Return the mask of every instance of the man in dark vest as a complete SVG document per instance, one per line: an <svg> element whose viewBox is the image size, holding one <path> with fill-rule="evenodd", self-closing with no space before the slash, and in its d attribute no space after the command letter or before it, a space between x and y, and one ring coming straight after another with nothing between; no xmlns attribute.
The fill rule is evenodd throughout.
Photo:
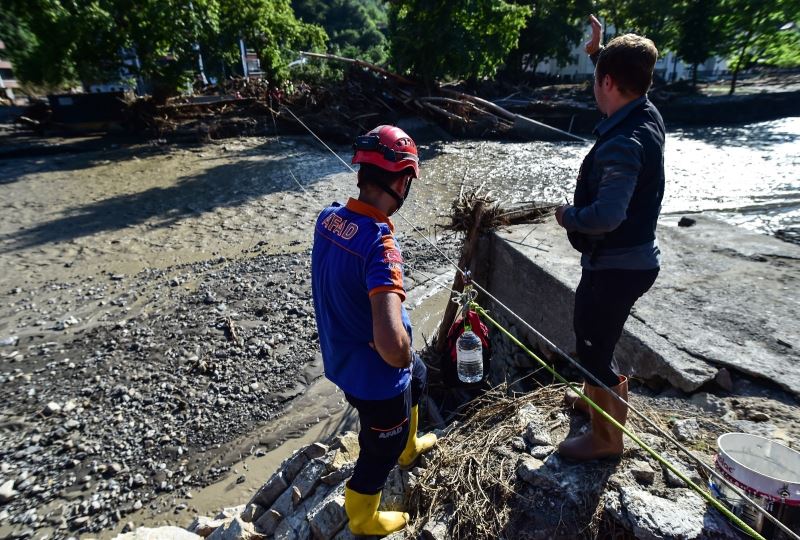
<svg viewBox="0 0 800 540"><path fill-rule="evenodd" d="M595 378L627 401L628 389L627 379L612 368L614 349L634 303L653 285L659 272L660 254L655 232L664 191L663 153L665 130L661 115L647 97L658 52L651 40L631 34L615 37L605 48L600 45L601 27L599 21L592 15L592 38L585 46L595 65L594 92L598 107L605 117L595 129L597 141L582 163L574 195L574 204L561 206L556 212L557 223L567 230L569 241L581 254L582 276L575 295L574 322L577 354L580 362ZM573 394L566 399L575 409L591 414L591 429L582 435L565 440L558 448L562 456L577 460L586 460L618 456L623 452L622 433ZM586 380L583 392L623 425L627 417L627 406L616 399L594 380Z"/></svg>

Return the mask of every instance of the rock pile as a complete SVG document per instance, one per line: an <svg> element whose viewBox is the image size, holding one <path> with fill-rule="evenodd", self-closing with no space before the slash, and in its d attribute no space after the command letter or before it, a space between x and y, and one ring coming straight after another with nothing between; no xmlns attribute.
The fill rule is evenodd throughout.
<svg viewBox="0 0 800 540"><path fill-rule="evenodd" d="M20 328L51 326L54 332L83 324L76 332L42 341L30 333L16 344L21 354L5 358L0 378L4 393L3 407L5 430L0 458L0 479L14 487L4 491L3 521L35 529L47 526L63 531L89 532L102 530L161 494L189 495L191 487L206 484L227 471L226 464L206 468L210 453L253 425L279 415L287 400L303 391L303 382L317 377L308 260L305 255L259 257L232 263L223 259L161 270L149 270L135 276L112 275L106 282L88 287L66 285L53 292L58 308L46 311L21 294L15 305L29 314L20 321ZM86 304L109 306L107 310L91 313ZM44 506L56 499L67 500L54 508ZM53 318L52 314L66 311L67 315ZM190 451L200 459L187 460ZM181 285L193 281L189 291Z"/></svg>
<svg viewBox="0 0 800 540"><path fill-rule="evenodd" d="M234 260L222 258L126 275L88 276L79 283L49 283L34 291L16 288L8 293L6 309L13 334L0 344L0 441L0 525L10 525L17 534L29 536L44 528L58 538L107 530L130 513L144 507L165 510L161 505L174 498L190 498L192 491L215 481L230 471L231 461L221 461L225 448L242 435L282 414L287 404L321 374L310 289L310 253L298 246L299 253L275 255L257 243L246 258ZM442 265L436 255L409 241L408 258L427 271Z"/></svg>
<svg viewBox="0 0 800 540"><path fill-rule="evenodd" d="M704 500L642 450L628 442L624 456L618 461L571 463L560 459L552 444L571 431L584 429L586 421L570 416L556 403L564 388L550 387L513 399L495 393L481 400L477 411L460 423L451 424L441 436L439 445L409 472L393 469L385 488L382 509L410 511L410 527L389 537L440 540L452 538L591 538L612 532L646 540L682 539L737 540L741 534ZM214 517L197 517L186 529L199 537L215 540L288 539L351 539L343 506L345 482L351 473L358 451L357 434L346 433L325 444L315 443L293 454L244 506L225 509ZM674 452L665 440L638 427L642 438L685 472L692 481L704 483L698 470ZM693 436L701 442L711 435L709 422L699 419ZM126 540L139 538L140 530L118 538Z"/></svg>
<svg viewBox="0 0 800 540"><path fill-rule="evenodd" d="M187 528L191 538L206 538L210 540L250 540L267 538L284 539L338 539L353 538L346 526L347 518L344 508L344 486L352 472L358 453L358 442L356 433L349 432L335 438L327 444L314 443L296 452L282 464L281 468L258 490L248 503L237 507L224 509L213 517L198 516ZM405 507L407 495L415 484L420 470L405 472L396 468L391 474L383 493L383 504L385 508L398 509ZM118 536L118 540L130 540L144 538L143 534L167 534L166 528L146 530L140 529Z"/></svg>

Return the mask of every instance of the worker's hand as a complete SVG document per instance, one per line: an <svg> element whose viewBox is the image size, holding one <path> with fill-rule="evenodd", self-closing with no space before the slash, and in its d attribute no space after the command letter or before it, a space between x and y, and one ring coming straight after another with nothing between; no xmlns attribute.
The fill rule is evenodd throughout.
<svg viewBox="0 0 800 540"><path fill-rule="evenodd" d="M571 205L567 204L566 205L562 205L557 208L555 212L555 216L558 224L563 227L564 226L563 221L563 217L564 213L567 209L571 207Z"/></svg>
<svg viewBox="0 0 800 540"><path fill-rule="evenodd" d="M592 33L590 40L585 43L584 47L587 54L591 56L596 53L600 49L602 34L602 25L595 15L591 14L589 18Z"/></svg>

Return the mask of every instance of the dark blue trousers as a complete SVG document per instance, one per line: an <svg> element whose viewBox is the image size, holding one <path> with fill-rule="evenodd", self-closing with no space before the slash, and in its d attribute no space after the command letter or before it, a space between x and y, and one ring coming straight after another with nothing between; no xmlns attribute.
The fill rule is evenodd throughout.
<svg viewBox="0 0 800 540"><path fill-rule="evenodd" d="M580 282L576 290L574 314L574 329L576 337L576 350L580 364L610 388L619 384L618 376L612 366L614 349L621 335L625 323L635 302L653 285L659 272L658 268L650 270L583 270ZM586 380L588 384L596 385L596 381Z"/></svg>
<svg viewBox="0 0 800 540"><path fill-rule="evenodd" d="M361 494L376 494L382 490L389 474L404 449L409 436L409 420L411 407L419 404L427 379L427 368L417 354L413 352L412 375L411 383L405 391L392 398L384 400L363 400L345 393L346 400L358 411L360 424L359 440L360 451L353 474L348 484L349 488Z"/></svg>

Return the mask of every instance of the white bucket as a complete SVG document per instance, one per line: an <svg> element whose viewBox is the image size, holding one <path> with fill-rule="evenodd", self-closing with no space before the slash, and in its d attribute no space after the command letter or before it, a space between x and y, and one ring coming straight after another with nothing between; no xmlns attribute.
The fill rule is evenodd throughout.
<svg viewBox="0 0 800 540"><path fill-rule="evenodd" d="M794 532L800 534L800 453L772 440L763 437L741 433L728 433L719 437L717 442L719 451L716 460L716 468L724 478L746 493L749 497ZM773 540L789 540L789 536L777 527L760 512L742 499L726 484L711 483L718 497L726 503L740 518L766 538Z"/></svg>

